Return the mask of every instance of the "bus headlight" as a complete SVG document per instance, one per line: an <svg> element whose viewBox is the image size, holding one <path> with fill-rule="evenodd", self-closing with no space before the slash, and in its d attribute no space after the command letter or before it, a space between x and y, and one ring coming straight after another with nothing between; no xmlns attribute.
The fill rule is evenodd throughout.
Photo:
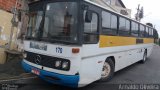
<svg viewBox="0 0 160 90"><path fill-rule="evenodd" d="M54 64L54 68L60 70L69 71L70 67L70 61L69 60L65 60L61 59L63 60L56 60Z"/></svg>
<svg viewBox="0 0 160 90"><path fill-rule="evenodd" d="M65 61L64 63L63 61L62 68L63 69L68 69L69 65L69 63Z"/></svg>
<svg viewBox="0 0 160 90"><path fill-rule="evenodd" d="M55 67L60 67L61 65L61 61L56 61L55 63Z"/></svg>
<svg viewBox="0 0 160 90"><path fill-rule="evenodd" d="M23 54L23 58L27 58L27 53L24 52Z"/></svg>

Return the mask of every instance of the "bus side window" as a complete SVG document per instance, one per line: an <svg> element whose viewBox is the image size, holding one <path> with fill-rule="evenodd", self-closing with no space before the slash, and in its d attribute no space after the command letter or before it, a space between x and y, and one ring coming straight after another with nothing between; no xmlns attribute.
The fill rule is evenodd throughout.
<svg viewBox="0 0 160 90"><path fill-rule="evenodd" d="M152 39L154 35L154 29L152 29Z"/></svg>
<svg viewBox="0 0 160 90"><path fill-rule="evenodd" d="M149 32L148 30L150 29L147 27L146 28L145 37L148 38Z"/></svg>
<svg viewBox="0 0 160 90"><path fill-rule="evenodd" d="M138 37L138 23L132 21L131 24L131 35L137 37Z"/></svg>
<svg viewBox="0 0 160 90"><path fill-rule="evenodd" d="M85 18L89 17L86 15L87 11L84 11L84 18L85 16L84 21L84 32L83 37L84 35L83 39L84 37L84 43L87 44L97 43L98 41L98 15L97 14L91 11L88 11L91 13L92 12L92 15L88 15L92 17L92 19L91 17L89 21Z"/></svg>
<svg viewBox="0 0 160 90"><path fill-rule="evenodd" d="M104 11L102 11L102 30L103 34L112 35L116 35L117 33L117 16L108 12Z"/></svg>
<svg viewBox="0 0 160 90"><path fill-rule="evenodd" d="M119 35L124 36L129 36L130 30L130 21L124 18L120 17L119 20L119 32L118 30Z"/></svg>
<svg viewBox="0 0 160 90"><path fill-rule="evenodd" d="M153 29L149 28L149 36L151 39L152 35L152 30Z"/></svg>
<svg viewBox="0 0 160 90"><path fill-rule="evenodd" d="M144 26L140 24L140 30L139 35L140 37L144 37L145 35L145 27Z"/></svg>

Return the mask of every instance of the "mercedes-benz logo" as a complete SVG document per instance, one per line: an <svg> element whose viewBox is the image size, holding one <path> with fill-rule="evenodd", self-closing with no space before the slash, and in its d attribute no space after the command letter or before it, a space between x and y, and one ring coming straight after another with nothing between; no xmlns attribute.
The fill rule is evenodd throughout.
<svg viewBox="0 0 160 90"><path fill-rule="evenodd" d="M37 55L35 59L35 63L38 64L42 63L41 62L41 56L39 55Z"/></svg>

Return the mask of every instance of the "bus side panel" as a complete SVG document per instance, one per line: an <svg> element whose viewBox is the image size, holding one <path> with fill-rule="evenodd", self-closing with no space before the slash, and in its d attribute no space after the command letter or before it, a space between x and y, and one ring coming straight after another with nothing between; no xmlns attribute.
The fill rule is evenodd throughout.
<svg viewBox="0 0 160 90"><path fill-rule="evenodd" d="M120 53L116 53L111 56L114 56L115 58L115 72L125 67L126 67L131 64L131 60L127 58L130 58L128 57L128 53L126 52L118 52Z"/></svg>
<svg viewBox="0 0 160 90"><path fill-rule="evenodd" d="M82 86L86 86L86 85L95 81L101 78L101 73L104 61L104 57L92 57L90 58L86 58L81 60L80 75L80 79L79 83L80 87Z"/></svg>
<svg viewBox="0 0 160 90"><path fill-rule="evenodd" d="M128 51L128 59L131 60L131 64L132 64L139 61L140 60L144 59L143 58L144 49L142 48L138 48L140 49L136 49Z"/></svg>
<svg viewBox="0 0 160 90"><path fill-rule="evenodd" d="M126 52L118 52L120 53L108 54L99 56L95 56L82 59L80 67L80 76L79 87L86 86L88 84L100 79L101 77L102 70L104 62L106 61L107 57L114 56L115 60L115 71L119 70L125 67L126 67L132 63L130 59L126 59L129 57L126 56Z"/></svg>
<svg viewBox="0 0 160 90"><path fill-rule="evenodd" d="M80 76L79 87L86 86L88 84L100 79L101 77L102 70L105 60L106 62L107 57L114 56L115 60L116 60L115 62L116 66L115 64L115 69L121 69L125 67L126 67L131 64L131 60L127 59L126 54L126 52L118 52L120 53L108 54L104 54L97 56L96 55L94 56L82 58L80 68ZM87 49L84 50L88 51Z"/></svg>
<svg viewBox="0 0 160 90"><path fill-rule="evenodd" d="M126 46L112 47L100 48L96 45L84 45L83 47L81 64L80 71L80 79L79 83L80 87L82 85L86 86L85 85L93 82L100 79L101 77L101 73L103 65L105 61L108 57L113 56L115 59L115 72L124 68L139 61L143 59L143 55L146 48L147 48L148 52L148 56L150 55L153 45L154 44L141 44L139 45L132 45Z"/></svg>
<svg viewBox="0 0 160 90"><path fill-rule="evenodd" d="M147 48L147 57L148 57L152 54L154 43L153 45Z"/></svg>

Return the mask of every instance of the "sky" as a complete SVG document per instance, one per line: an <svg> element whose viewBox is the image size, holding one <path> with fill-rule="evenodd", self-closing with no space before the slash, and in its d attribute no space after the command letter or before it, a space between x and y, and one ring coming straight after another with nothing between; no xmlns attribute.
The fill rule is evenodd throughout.
<svg viewBox="0 0 160 90"><path fill-rule="evenodd" d="M132 18L134 18L134 14L135 16L137 10L136 10L138 6L139 3L141 8L143 5L144 11L144 17L141 22L144 23L151 22L154 26L155 24L155 27L157 30L160 36L160 0L122 0L126 7L127 8L132 10Z"/></svg>

